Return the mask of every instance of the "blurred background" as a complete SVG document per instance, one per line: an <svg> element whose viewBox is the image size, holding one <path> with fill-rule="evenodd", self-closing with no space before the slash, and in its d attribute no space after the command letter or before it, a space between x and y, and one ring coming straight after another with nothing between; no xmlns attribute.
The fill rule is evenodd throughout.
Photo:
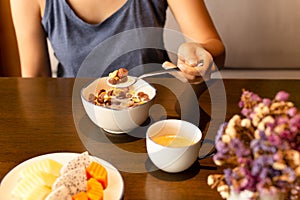
<svg viewBox="0 0 300 200"><path fill-rule="evenodd" d="M207 7L226 47L226 54L225 69L213 76L217 78L300 78L300 14L299 10L300 6L300 1L296 0L290 0L286 1L278 0L211 0L206 0ZM0 76L19 76L20 72L17 47L11 17L9 0L0 0ZM167 22L166 26L167 28L179 31L177 24L170 11L168 10ZM54 76L57 62L49 44L49 49L53 68ZM172 39L166 35L167 40L166 47L167 49L172 46Z"/></svg>

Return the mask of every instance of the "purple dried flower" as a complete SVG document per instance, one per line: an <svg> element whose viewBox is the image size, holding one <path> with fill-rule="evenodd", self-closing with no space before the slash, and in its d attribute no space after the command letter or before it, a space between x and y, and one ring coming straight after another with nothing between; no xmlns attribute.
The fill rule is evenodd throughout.
<svg viewBox="0 0 300 200"><path fill-rule="evenodd" d="M300 114L292 102L286 102L290 96L286 91L281 91L277 93L273 100L266 98L262 98L252 92L244 90L242 94L239 104L242 116L237 120L232 119L230 126L225 123L220 126L216 139L216 146L217 152L213 158L218 165L230 164L231 168L224 169L224 176L226 183L230 186L237 192L245 190L253 191L255 193L263 193L274 194L279 191L290 191L300 183L300 173L299 175L300 164L299 157L297 153L300 152ZM225 133L226 137L223 137Z"/></svg>
<svg viewBox="0 0 300 200"><path fill-rule="evenodd" d="M260 97L256 94L251 92L251 101L256 102L260 102L262 100L261 97Z"/></svg>
<svg viewBox="0 0 300 200"><path fill-rule="evenodd" d="M284 169L283 172L283 177L286 176L287 180L286 182L288 183L286 184L294 182L296 180L297 176L295 172L291 167L288 167Z"/></svg>
<svg viewBox="0 0 300 200"><path fill-rule="evenodd" d="M276 94L275 99L275 100L280 101L284 101L288 100L289 96L289 93L288 93L284 91L280 91Z"/></svg>
<svg viewBox="0 0 300 200"><path fill-rule="evenodd" d="M231 179L232 169L230 168L225 169L223 171L225 176L225 180L227 183L227 184L231 186L232 184Z"/></svg>
<svg viewBox="0 0 300 200"><path fill-rule="evenodd" d="M271 145L276 146L283 144L282 143L281 138L277 135L275 134L271 134L268 139L268 141L269 141Z"/></svg>
<svg viewBox="0 0 300 200"><path fill-rule="evenodd" d="M291 117L295 116L297 113L297 108L293 107L289 109L288 108L287 114Z"/></svg>
<svg viewBox="0 0 300 200"><path fill-rule="evenodd" d="M239 101L238 106L239 108L243 108L245 104L244 103L243 101Z"/></svg>
<svg viewBox="0 0 300 200"><path fill-rule="evenodd" d="M272 184L272 180L269 178L264 178L266 179L261 179L261 180L257 182L256 187L257 190L261 192L266 192L270 191L268 189Z"/></svg>
<svg viewBox="0 0 300 200"><path fill-rule="evenodd" d="M292 134L289 130L284 130L280 132L279 135L282 140L290 141L291 140L294 138Z"/></svg>
<svg viewBox="0 0 300 200"><path fill-rule="evenodd" d="M259 130L259 135L261 140L267 140L267 136L265 132L266 131L260 130Z"/></svg>
<svg viewBox="0 0 300 200"><path fill-rule="evenodd" d="M299 130L300 128L300 114L298 114L294 116L290 119L289 124L290 126L294 126L298 128Z"/></svg>
<svg viewBox="0 0 300 200"><path fill-rule="evenodd" d="M221 138L223 134L224 130L228 123L226 122L224 123L222 123L219 128L216 136L215 141L219 141Z"/></svg>
<svg viewBox="0 0 300 200"><path fill-rule="evenodd" d="M239 162L241 166L242 165L250 166L252 162L252 158L250 154L248 157L242 157L238 158L238 164Z"/></svg>
<svg viewBox="0 0 300 200"><path fill-rule="evenodd" d="M272 155L260 155L262 156L258 156L255 160L253 160L251 172L252 175L261 178L266 178L267 176L268 168L271 166L274 161L274 159ZM264 169L267 169L267 171L264 171Z"/></svg>
<svg viewBox="0 0 300 200"><path fill-rule="evenodd" d="M259 180L264 179L268 176L269 170L268 168L262 168L262 170L260 172L258 178L259 176Z"/></svg>
<svg viewBox="0 0 300 200"><path fill-rule="evenodd" d="M219 153L223 153L223 154L228 152L228 148L227 144L226 144L219 140L219 141L216 142L215 146L218 152Z"/></svg>
<svg viewBox="0 0 300 200"><path fill-rule="evenodd" d="M279 116L281 117L277 117L276 120L276 121L278 125L283 124L287 124L289 122L289 118L286 116Z"/></svg>
<svg viewBox="0 0 300 200"><path fill-rule="evenodd" d="M255 154L260 152L261 146L260 148L262 141L263 143L263 141L259 139L254 139L256 140L252 140L250 144L250 148L251 148L253 153Z"/></svg>
<svg viewBox="0 0 300 200"><path fill-rule="evenodd" d="M253 191L255 188L256 183L255 179L256 178L252 176L251 173L247 167L241 167L243 166L236 168L235 169L233 172L234 175L236 180L239 180L239 184L237 185L235 185L235 190L238 191L248 190Z"/></svg>
<svg viewBox="0 0 300 200"><path fill-rule="evenodd" d="M265 106L270 106L272 102L269 98L264 98L262 101Z"/></svg>
<svg viewBox="0 0 300 200"><path fill-rule="evenodd" d="M252 112L252 110L247 108L243 108L241 111L241 113L242 115L247 117L248 115L249 117Z"/></svg>

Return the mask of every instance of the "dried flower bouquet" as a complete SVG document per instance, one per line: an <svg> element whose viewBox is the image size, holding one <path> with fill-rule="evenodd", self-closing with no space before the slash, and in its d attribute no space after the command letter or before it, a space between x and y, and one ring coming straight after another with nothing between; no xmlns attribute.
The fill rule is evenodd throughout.
<svg viewBox="0 0 300 200"><path fill-rule="evenodd" d="M288 101L289 95L286 91L279 91L273 99L263 98L250 91L244 90L239 103L241 110L241 115L234 115L228 122L221 125L216 138L216 146L217 152L213 158L215 163L220 166L225 166L224 174L216 174L208 176L208 183L212 188L216 188L223 198L229 198L232 193L245 195L239 199L263 199L262 195L275 196L283 193L284 199L300 199L300 114L292 102Z"/></svg>

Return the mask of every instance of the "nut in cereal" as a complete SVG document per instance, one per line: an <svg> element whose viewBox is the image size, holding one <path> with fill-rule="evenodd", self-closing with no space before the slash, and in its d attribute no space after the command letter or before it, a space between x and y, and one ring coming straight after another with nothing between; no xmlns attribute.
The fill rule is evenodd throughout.
<svg viewBox="0 0 300 200"><path fill-rule="evenodd" d="M113 85L115 85L119 83L123 83L127 81L128 79L128 70L124 68L121 68L117 70L112 71L114 72L109 73L109 78L108 82Z"/></svg>

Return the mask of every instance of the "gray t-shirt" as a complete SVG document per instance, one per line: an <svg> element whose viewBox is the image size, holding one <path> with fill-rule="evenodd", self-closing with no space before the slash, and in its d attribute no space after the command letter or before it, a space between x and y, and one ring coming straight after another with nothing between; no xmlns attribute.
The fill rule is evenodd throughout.
<svg viewBox="0 0 300 200"><path fill-rule="evenodd" d="M133 71L137 75L145 72L154 70L158 65L169 59L167 53L164 49L163 36L163 28L165 24L167 4L166 0L129 0L118 10L112 15L100 24L90 24L80 19L65 0L46 0L45 14L42 19L42 24L49 39L59 63L58 72L58 77L97 77L105 75L114 70L123 67Z"/></svg>

